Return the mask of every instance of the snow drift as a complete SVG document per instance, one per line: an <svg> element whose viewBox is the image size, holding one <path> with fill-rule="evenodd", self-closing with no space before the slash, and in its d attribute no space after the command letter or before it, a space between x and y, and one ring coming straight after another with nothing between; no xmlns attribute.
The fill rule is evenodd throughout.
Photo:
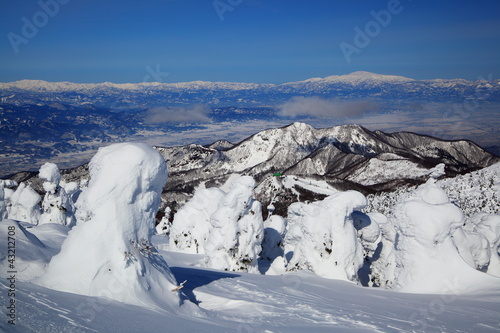
<svg viewBox="0 0 500 333"><path fill-rule="evenodd" d="M167 167L161 155L148 145L136 143L120 143L99 149L98 153L93 157L89 165L91 178L88 186L81 194L76 204L78 211L78 223L69 234L62 246L61 252L52 259L44 276L37 280L39 284L58 290L86 295L105 297L123 302L156 308L177 308L181 303L181 298L178 292L171 292L178 286L166 262L158 253L151 243L151 237L154 230L155 218L160 202L160 195L167 178Z"/></svg>

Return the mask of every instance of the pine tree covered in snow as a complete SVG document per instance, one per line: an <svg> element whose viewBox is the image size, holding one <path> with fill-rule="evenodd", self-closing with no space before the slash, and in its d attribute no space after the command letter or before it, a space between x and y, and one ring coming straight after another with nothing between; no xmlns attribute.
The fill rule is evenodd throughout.
<svg viewBox="0 0 500 333"><path fill-rule="evenodd" d="M210 188L206 189L198 189L192 199L183 206L175 215L170 231L170 248L177 251L183 251L189 253L205 253L204 247L211 227L210 219L212 215L216 210L220 201L225 194L222 190L215 188Z"/></svg>
<svg viewBox="0 0 500 333"><path fill-rule="evenodd" d="M260 255L263 260L272 261L278 257L284 257L284 239L286 228L286 219L280 216L276 215L271 215L264 223L264 234L262 244L262 250Z"/></svg>
<svg viewBox="0 0 500 333"><path fill-rule="evenodd" d="M210 230L204 248L206 256L205 262L208 267L231 271L239 271L258 272L257 261L258 256L261 251L261 245L263 237L263 224L261 206L260 202L253 198L253 191L255 186L255 182L251 176L242 176L234 181L230 189L221 199L215 211L210 218Z"/></svg>
<svg viewBox="0 0 500 333"><path fill-rule="evenodd" d="M484 243L481 238L467 237L472 243L465 247L462 241L458 246L454 235L462 235L465 219L460 209L451 203L445 191L436 184L435 179L430 178L427 183L418 187L411 197L402 199L395 207L393 216L389 218L388 223L382 224L382 246L376 260L372 261L371 270L372 281L377 285L386 288L410 292L434 292L445 289L447 285L453 281L458 281L458 285L467 290L474 287L473 281L487 285L493 285L499 282L495 278L476 270L465 262L462 255L468 251L475 252L474 247L478 247L481 252ZM464 290L454 290L458 292Z"/></svg>
<svg viewBox="0 0 500 333"><path fill-rule="evenodd" d="M169 235L171 226L170 219L172 212L171 213L171 208L167 206L164 210L164 214L160 221L156 227L156 233L160 235Z"/></svg>
<svg viewBox="0 0 500 333"><path fill-rule="evenodd" d="M437 181L447 193L452 201L461 208L465 216L470 217L478 213L482 212L490 214L497 214L500 210L500 162L487 168L453 178Z"/></svg>
<svg viewBox="0 0 500 333"><path fill-rule="evenodd" d="M287 270L291 271L305 269L311 270L320 276L324 277L354 281L358 280L358 271L363 264L363 248L353 224L352 214L354 210L362 209L366 204L366 199L361 193L354 191L347 191L334 194L321 201L309 203L294 203L289 207L287 221L288 226L285 237L285 254L287 261Z"/></svg>
<svg viewBox="0 0 500 333"><path fill-rule="evenodd" d="M447 194L452 202L460 208L466 217L471 217L475 214L482 212L490 214L494 214L500 211L500 162L489 167L463 175L460 175L453 178L441 179L437 181ZM388 192L380 192L376 194L370 194L367 196L368 204L364 211L367 212L378 212L388 216L393 215L393 209L400 200L410 197L415 190L416 186L397 187L394 191Z"/></svg>
<svg viewBox="0 0 500 333"><path fill-rule="evenodd" d="M466 221L464 228L469 234L481 236L481 241L469 242L469 247L471 250L476 268L484 271L491 275L500 276L500 214L492 214L480 213L475 215Z"/></svg>
<svg viewBox="0 0 500 333"><path fill-rule="evenodd" d="M71 226L75 223L74 210L74 205L64 188L60 186L61 176L57 165L50 163L46 163L40 167L39 178L44 180L43 187L46 192L42 204L43 213L40 217L39 224L54 223Z"/></svg>
<svg viewBox="0 0 500 333"><path fill-rule="evenodd" d="M172 292L178 285L167 264L151 243L151 239L155 224L155 216L160 204L160 196L167 177L166 165L161 155L151 147L144 144L123 143L113 145L100 149L90 162L90 183L80 196L77 204L82 220L73 229L64 242L60 253L52 258L45 274L37 282L48 287L64 291L93 296L103 296L123 302L156 308L171 308L175 310L181 303L179 292Z"/></svg>
<svg viewBox="0 0 500 333"><path fill-rule="evenodd" d="M20 183L16 190L8 196L9 203L7 206L8 215L9 219L20 221L28 222L33 224L37 224L40 218L41 212L40 205L41 197L31 186L24 183Z"/></svg>

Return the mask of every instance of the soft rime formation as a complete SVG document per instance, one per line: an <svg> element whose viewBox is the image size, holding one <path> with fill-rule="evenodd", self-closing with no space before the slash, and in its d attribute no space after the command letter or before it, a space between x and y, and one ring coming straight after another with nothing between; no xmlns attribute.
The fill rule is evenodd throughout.
<svg viewBox="0 0 500 333"><path fill-rule="evenodd" d="M475 267L486 272L491 275L500 276L500 214L490 215L483 213L474 215L467 223L465 227L467 236L474 239L468 239L469 250L472 256Z"/></svg>
<svg viewBox="0 0 500 333"><path fill-rule="evenodd" d="M164 211L164 215L156 227L156 233L160 235L169 235L170 233L170 227L171 225L169 219L170 221L171 213L171 209L170 207L166 207Z"/></svg>
<svg viewBox="0 0 500 333"><path fill-rule="evenodd" d="M38 223L41 213L40 209L40 205L41 198L39 194L28 185L20 183L16 190L9 196L10 206L6 209L8 209L8 217L14 220L27 222L35 224L39 224Z"/></svg>
<svg viewBox="0 0 500 333"><path fill-rule="evenodd" d="M221 199L215 211L210 218L210 228L207 240L204 246L207 266L214 268L231 271L242 271L257 272L257 260L258 256L261 251L261 245L263 237L263 224L261 208L261 204L253 198L253 190L255 186L255 182L251 176L242 176L234 181L230 189Z"/></svg>
<svg viewBox="0 0 500 333"><path fill-rule="evenodd" d="M332 195L323 200L308 204L304 203L295 203L290 206L288 212L288 228L285 238L285 255L288 261L287 270L308 269L323 277L355 281L359 278L357 274L363 263L363 248L354 227L351 215L353 211L363 208L366 204L366 198L360 193L353 190Z"/></svg>
<svg viewBox="0 0 500 333"><path fill-rule="evenodd" d="M173 250L189 253L206 253L204 248L211 226L210 219L212 215L217 209L219 203L226 193L220 189L214 188L198 189L192 199L183 206L175 215L170 231L170 243Z"/></svg>
<svg viewBox="0 0 500 333"><path fill-rule="evenodd" d="M173 215L168 206L156 233L168 235L169 250L205 254L203 264L211 268L232 271L263 272L277 275L298 270L309 270L322 277L352 281L399 291L435 293L473 291L478 288L499 285L500 267L500 214L490 214L498 211L499 173L500 164L474 173L449 180L439 180L446 168L441 164L429 171L429 182L417 188L399 188L396 192L373 197L368 210L362 211L368 201L361 193L354 191L338 192L316 202L294 203L288 207L288 217L274 215L274 207L269 205L269 218L263 222L260 202L254 200L255 182L250 176L233 177L229 190L199 187L192 199ZM76 183L64 183L56 165L48 162L40 168L39 176L44 182L43 215L40 210L40 196L27 184L0 180L0 219L5 226L15 226L21 233L19 249L31 255L19 258L20 279L34 280L53 288L88 295L103 296L125 302L153 307L177 307L181 302L176 281L166 263L151 244L151 236L163 186L166 180L166 167L163 158L151 147L141 144L118 144L101 149L90 163L91 180L82 192ZM43 276L46 264L59 249L51 240L45 245L44 235L54 230L65 237L69 226L74 226L73 211L78 221L58 254L52 259ZM28 227L6 218L41 225ZM5 264L5 256L0 256L0 265ZM473 201L473 211L465 203ZM476 214L478 209L484 209L485 213ZM43 235L39 240L32 234Z"/></svg>
<svg viewBox="0 0 500 333"><path fill-rule="evenodd" d="M39 169L39 178L44 180L43 187L46 192L42 204L43 213L40 217L39 224L54 223L71 226L74 224L75 220L73 203L63 187L60 186L61 176L57 165L52 163L46 163Z"/></svg>
<svg viewBox="0 0 500 333"><path fill-rule="evenodd" d="M284 257L283 240L286 230L286 221L283 217L276 215L271 215L264 223L264 235L263 239L262 246L261 258L272 262L274 260L278 257Z"/></svg>
<svg viewBox="0 0 500 333"><path fill-rule="evenodd" d="M460 207L465 216L469 218L479 213L497 214L500 210L500 162L489 167L452 178L447 178L436 181L436 184L443 188L452 202ZM408 187L397 187L393 192L381 192L374 195L370 193L367 197L369 204L364 210L370 212L378 212L387 215L392 215L392 210L401 199L409 196L415 191L415 187ZM430 176L439 175L434 167L431 172Z"/></svg>
<svg viewBox="0 0 500 333"><path fill-rule="evenodd" d="M365 214L358 211L354 211L352 215L353 220L355 229L357 230L357 234L365 250L365 257L369 257L373 256L376 250L381 239L381 231L380 224L386 223L387 219L383 214L377 213L371 213Z"/></svg>
<svg viewBox="0 0 500 333"><path fill-rule="evenodd" d="M435 179L430 179L426 184L419 187L413 196L400 203L395 210L394 218L390 219L390 224L382 226L383 237L382 248L379 258L372 263L372 273L373 279L378 285L388 288L408 292L450 292L454 293L473 290L479 285L494 285L498 283L498 279L480 272L472 268L462 259L453 238L461 229L464 223L464 217L460 209L450 202L445 192L435 184Z"/></svg>
<svg viewBox="0 0 500 333"><path fill-rule="evenodd" d="M89 166L91 178L89 185L83 192L77 202L79 222L66 239L59 254L52 259L45 275L38 280L40 284L59 290L94 296L102 296L124 302L153 307L177 307L180 303L179 293L171 291L178 285L167 264L150 242L154 227L155 216L160 203L160 195L167 178L166 163L158 152L144 144L123 143L101 148L91 161Z"/></svg>

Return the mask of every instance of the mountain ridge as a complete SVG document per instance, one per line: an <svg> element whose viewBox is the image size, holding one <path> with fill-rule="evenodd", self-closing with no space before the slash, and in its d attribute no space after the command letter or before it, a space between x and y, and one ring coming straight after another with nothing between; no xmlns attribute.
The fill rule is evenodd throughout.
<svg viewBox="0 0 500 333"><path fill-rule="evenodd" d="M169 173L169 179L164 189L164 204L175 207L184 203L191 198L197 188L220 187L236 175L251 175L256 181L260 192L257 194L265 209L277 196L281 197L277 206L287 207L292 200L297 200L297 192L304 198L317 198L317 194L299 185L274 191L269 190L276 175L281 175L324 182L327 186L338 190L355 189L366 194L390 190L402 185L414 185L422 183L427 179L430 169L441 163L446 165L446 174L450 177L481 169L499 162L500 158L489 153L471 141L467 140L443 140L430 136L407 132L385 133L381 131L371 131L357 124L343 125L326 128L316 128L304 123L296 122L286 126L264 130L256 133L235 144L220 140L208 145L193 144L170 147L155 147L167 162ZM65 170L62 177L69 181L76 181L88 177L86 165L76 168ZM20 173L10 178L21 181L21 177L35 177L36 173Z"/></svg>
<svg viewBox="0 0 500 333"><path fill-rule="evenodd" d="M338 81L347 82L379 81L392 82L406 82L413 81L436 82L465 82L490 81L485 79L469 80L461 78L447 79L436 78L434 79L415 79L397 75L381 74L364 71L356 71L349 74L339 75L331 75L324 77L316 77L303 80L286 82L277 84L269 83L242 82L232 81L208 81L202 80L171 82L136 82L116 83L107 81L98 83L82 83L67 81L49 81L37 79L25 79L7 82L0 82L0 88L6 88L10 86L21 88L31 88L35 86L46 87L52 85L59 88L65 87L78 86L89 89L101 86L110 86L124 89L131 88L138 86L185 86L190 84L195 85L217 84L221 85L225 84L230 85L232 84L246 86L256 86L260 85L271 86L277 86L308 82L319 82L317 81L330 82Z"/></svg>
<svg viewBox="0 0 500 333"><path fill-rule="evenodd" d="M281 84L197 81L173 83L163 82L122 83L118 84L109 82L99 83L50 82L39 80L24 80L5 83L0 83L0 99L1 103L30 104L57 102L73 105L94 104L99 107L124 108L145 108L159 106L202 103L212 105L240 106L247 105L276 105L287 101L294 96L313 96L336 97L349 100L366 99L366 98L393 101L466 101L471 98L487 101L500 101L500 80L483 80L445 79L417 80L400 76L378 74L360 71L345 75L334 75L323 78L315 78Z"/></svg>

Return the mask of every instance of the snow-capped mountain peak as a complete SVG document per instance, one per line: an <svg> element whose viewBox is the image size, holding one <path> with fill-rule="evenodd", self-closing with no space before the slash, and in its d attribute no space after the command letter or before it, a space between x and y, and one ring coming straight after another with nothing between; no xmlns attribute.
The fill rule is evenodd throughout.
<svg viewBox="0 0 500 333"><path fill-rule="evenodd" d="M471 81L461 79L449 80L416 80L400 76L377 74L363 71L360 71L345 75L336 75L280 84L200 81L173 83L144 82L140 83L89 83L49 82L37 80L24 80L7 83L0 83L0 97L5 103L16 104L36 104L56 101L75 106L91 103L99 107L116 106L117 101L123 100L129 108L145 108L161 105L186 104L185 93L189 93L189 102L194 103L202 103L212 105L225 105L236 106L240 105L265 106L281 104L294 96L315 96L355 99L370 98L380 100L394 100L396 95L399 100L426 101L453 101L471 98L497 101L500 95L500 80L487 81L483 80ZM478 95L478 90L487 89L487 93Z"/></svg>
<svg viewBox="0 0 500 333"><path fill-rule="evenodd" d="M370 82L374 83L377 82L381 83L383 82L388 83L386 82L398 83L414 81L413 79L404 77L403 76L387 75L377 74L369 72L363 71L358 71L347 75L343 75L336 78L335 81L349 82L354 84L359 83L366 82Z"/></svg>

